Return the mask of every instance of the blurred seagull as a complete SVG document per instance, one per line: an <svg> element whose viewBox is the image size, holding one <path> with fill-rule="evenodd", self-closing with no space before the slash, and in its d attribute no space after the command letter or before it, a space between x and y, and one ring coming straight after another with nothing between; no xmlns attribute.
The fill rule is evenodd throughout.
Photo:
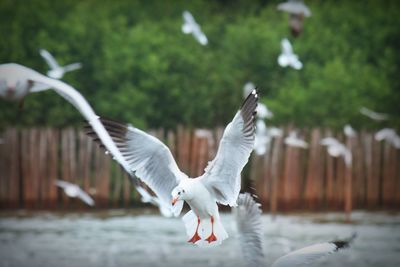
<svg viewBox="0 0 400 267"><path fill-rule="evenodd" d="M134 186L142 196L143 199L147 200L149 199L148 195L142 195L145 189L141 187L140 181L135 176L132 172L128 163L121 153L112 139L87 101L76 89L61 81L47 77L27 67L14 63L0 64L0 85L8 90L17 88L26 94L30 92L37 92L51 88L74 106L84 117L94 130L97 138L101 141L104 147L129 175L130 180ZM169 210L169 206L162 206L163 202L158 201L157 197L153 197L149 202L158 205L162 214L167 215L166 211ZM168 216L172 216L172 212L170 212ZM1 89L0 93L3 93L3 89Z"/></svg>
<svg viewBox="0 0 400 267"><path fill-rule="evenodd" d="M173 205L175 214L180 214L185 200L192 209L182 218L189 238L188 242L201 246L219 244L228 236L220 220L217 202L224 205L235 206L240 189L240 173L248 161L254 145L254 119L258 98L257 91L253 90L243 103L240 110L236 114L232 121L226 127L215 158L207 166L203 175L196 178L190 178L179 169L169 149L158 139L132 126L105 119L100 119L129 164L129 170L133 171L143 182L147 184L165 205Z"/></svg>
<svg viewBox="0 0 400 267"><path fill-rule="evenodd" d="M400 137L396 132L394 129L389 128L386 128L382 129L375 134L375 140L380 141L384 140L388 142L393 145L396 149L400 149Z"/></svg>
<svg viewBox="0 0 400 267"><path fill-rule="evenodd" d="M266 153L268 144L270 143L271 139L272 138L268 135L268 131L264 121L261 119L257 119L256 122L255 140L254 145L254 150L257 155L262 155Z"/></svg>
<svg viewBox="0 0 400 267"><path fill-rule="evenodd" d="M328 138L323 138L320 142L320 144L327 147L329 155L334 156L332 157L337 157L341 156L344 160L346 165L350 166L352 162L352 154L350 150L343 144L341 143L336 139L332 137L326 137Z"/></svg>
<svg viewBox="0 0 400 267"><path fill-rule="evenodd" d="M309 17L311 16L311 12L307 6L300 0L289 0L288 2L282 3L277 6L277 10L283 11L289 13L289 25L293 36L296 37L302 32L303 28L304 21L304 17Z"/></svg>
<svg viewBox="0 0 400 267"><path fill-rule="evenodd" d="M354 137L356 134L355 130L350 126L352 125L347 124L345 125L343 130L345 135L348 137Z"/></svg>
<svg viewBox="0 0 400 267"><path fill-rule="evenodd" d="M386 120L388 119L388 115L383 113L379 113L371 110L365 107L361 107L363 108L360 108L360 113L368 117L373 120L377 121L381 121Z"/></svg>
<svg viewBox="0 0 400 267"><path fill-rule="evenodd" d="M238 207L234 210L239 236L239 240L242 253L245 264L248 267L258 267L265 266L265 257L263 251L263 232L261 218L262 213L259 205L249 193L239 194L238 201ZM356 237L355 232L350 238L343 240L339 240L311 245L289 253L277 259L270 267L300 267L305 266L341 249L349 247Z"/></svg>
<svg viewBox="0 0 400 267"><path fill-rule="evenodd" d="M289 66L297 70L298 70L302 69L303 65L299 60L297 55L293 53L293 51L292 46L287 38L283 38L281 42L281 46L282 52L279 56L278 58L278 62L281 67L285 67Z"/></svg>
<svg viewBox="0 0 400 267"><path fill-rule="evenodd" d="M50 69L47 73L47 75L51 78L57 79L61 79L67 71L68 72L73 71L81 68L82 67L81 63L74 63L64 66L60 66L55 59L48 51L44 49L40 49L39 51L41 56L44 58L48 65L49 65Z"/></svg>
<svg viewBox="0 0 400 267"><path fill-rule="evenodd" d="M203 45L207 45L208 44L208 40L206 36L201 30L200 26L196 23L195 19L189 11L184 11L183 13L183 17L184 23L182 26L182 32L186 34L190 34L191 33L198 42Z"/></svg>
<svg viewBox="0 0 400 267"><path fill-rule="evenodd" d="M268 135L270 135L272 137L277 137L282 136L283 132L282 130L276 127L269 127L268 129L267 127Z"/></svg>
<svg viewBox="0 0 400 267"><path fill-rule="evenodd" d="M304 149L308 148L308 143L301 139L297 136L297 132L295 131L291 131L293 132L290 132L288 137L286 137L284 141L286 145L295 147L304 148Z"/></svg>
<svg viewBox="0 0 400 267"><path fill-rule="evenodd" d="M273 117L273 113L267 108L267 106L261 103L259 103L257 107L257 117L261 119L266 119L264 118L271 119Z"/></svg>
<svg viewBox="0 0 400 267"><path fill-rule="evenodd" d="M60 180L56 180L58 181L55 181L56 186L57 186L63 189L67 196L74 198L78 198L80 199L88 205L90 206L94 206L94 201L86 192L81 189L78 185L70 183L65 181Z"/></svg>

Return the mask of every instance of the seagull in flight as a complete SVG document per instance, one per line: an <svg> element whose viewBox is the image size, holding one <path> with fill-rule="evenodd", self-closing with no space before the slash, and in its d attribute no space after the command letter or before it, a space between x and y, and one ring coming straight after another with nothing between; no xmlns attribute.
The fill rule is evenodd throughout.
<svg viewBox="0 0 400 267"><path fill-rule="evenodd" d="M377 121L381 121L388 120L388 114L380 113L373 111L365 107L361 107L363 108L360 108L360 113L368 117L373 120Z"/></svg>
<svg viewBox="0 0 400 267"><path fill-rule="evenodd" d="M277 6L277 10L283 11L289 13L289 25L292 33L294 37L296 37L301 33L303 29L304 19L305 17L309 17L311 16L311 12L309 8L300 0L289 0L288 2L282 3Z"/></svg>
<svg viewBox="0 0 400 267"><path fill-rule="evenodd" d="M325 137L327 138L323 138L320 142L320 144L327 147L329 155L334 156L332 157L337 157L341 156L344 160L346 165L349 166L352 164L352 152L343 144L339 142L336 138L330 137Z"/></svg>
<svg viewBox="0 0 400 267"><path fill-rule="evenodd" d="M74 184L64 181L60 180L56 180L55 183L55 185L63 189L66 195L72 198L78 198L80 199L88 205L90 206L94 206L94 201L86 192L81 189L78 185Z"/></svg>
<svg viewBox="0 0 400 267"><path fill-rule="evenodd" d="M278 63L281 67L285 67L289 66L297 70L298 70L302 69L303 65L296 54L294 54L293 49L291 44L287 38L283 38L281 42L281 49L282 51L278 58Z"/></svg>
<svg viewBox="0 0 400 267"><path fill-rule="evenodd" d="M73 71L81 68L83 64L79 63L74 63L64 66L60 66L53 56L46 50L44 49L40 49L39 51L41 56L44 58L48 65L49 65L50 69L47 73L47 77L48 76L54 79L61 79L67 71L68 72Z"/></svg>
<svg viewBox="0 0 400 267"><path fill-rule="evenodd" d="M388 142L393 145L396 149L400 149L400 137L396 132L394 129L389 128L385 128L383 129L382 129L375 134L375 140L379 141L379 142L384 140Z"/></svg>
<svg viewBox="0 0 400 267"><path fill-rule="evenodd" d="M350 126L352 125L346 124L344 127L343 132L344 130L344 134L348 137L354 137L356 135L356 131Z"/></svg>
<svg viewBox="0 0 400 267"><path fill-rule="evenodd" d="M184 23L182 26L182 32L186 34L192 34L197 41L202 45L206 45L208 44L208 40L206 36L202 31L200 27L197 23L192 15L189 11L184 11L183 13L183 17Z"/></svg>
<svg viewBox="0 0 400 267"><path fill-rule="evenodd" d="M239 194L241 181L240 174L247 162L254 146L255 132L254 121L258 99L258 93L254 89L244 101L240 109L225 129L215 158L209 162L203 175L196 178L190 178L179 169L168 147L156 138L133 126L105 119L100 119L102 123L111 136L129 165L129 169L146 184L159 198L165 204L175 208L173 213L180 214L185 200L189 206L191 210L182 217L189 238L188 242L201 246L219 245L228 236L220 220L217 203L224 205L236 206L236 201Z"/></svg>
<svg viewBox="0 0 400 267"><path fill-rule="evenodd" d="M0 83L2 86L0 92L1 96L3 93L3 87L6 90L15 90L15 88L24 92L24 94L42 91L51 88L74 106L83 116L96 134L96 138L102 141L102 145L106 150L122 167L128 173L131 182L142 197L142 199L159 207L162 214L169 217L173 215L168 206L164 205L158 198L150 195L142 186L139 179L131 172L129 165L104 127L90 105L86 100L76 89L65 83L59 80L47 77L27 67L14 63L0 64Z"/></svg>
<svg viewBox="0 0 400 267"><path fill-rule="evenodd" d="M239 195L237 202L238 206L234 211L239 237L240 246L245 264L248 267L258 267L265 266L265 256L263 252L263 232L261 218L262 213L260 208L260 204L256 202L252 196L248 193L244 193ZM349 247L352 242L355 238L357 234L353 234L350 238L343 240L338 240L311 245L291 252L279 258L274 262L272 263L271 267L302 267L316 261L321 258L345 248Z"/></svg>
<svg viewBox="0 0 400 267"><path fill-rule="evenodd" d="M301 139L297 136L297 132L295 131L293 131L288 134L290 135L286 137L284 141L286 145L295 147L304 148L304 149L308 148L308 143Z"/></svg>

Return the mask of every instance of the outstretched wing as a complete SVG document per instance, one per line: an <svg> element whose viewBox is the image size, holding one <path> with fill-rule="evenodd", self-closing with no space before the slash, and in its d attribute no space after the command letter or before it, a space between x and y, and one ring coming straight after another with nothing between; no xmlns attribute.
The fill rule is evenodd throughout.
<svg viewBox="0 0 400 267"><path fill-rule="evenodd" d="M81 63L74 63L67 65L63 67L63 68L65 72L68 72L79 69L83 66L82 65Z"/></svg>
<svg viewBox="0 0 400 267"><path fill-rule="evenodd" d="M88 194L80 188L79 187L78 196L79 198L88 205L90 206L94 206L95 202L94 201L89 195L90 194Z"/></svg>
<svg viewBox="0 0 400 267"><path fill-rule="evenodd" d="M349 247L350 243L353 241L357 234L353 234L349 239L345 240L338 240L330 242L315 244L292 252L281 257L273 263L271 267L298 267L305 266L321 258L330 254L338 251L341 249Z"/></svg>
<svg viewBox="0 0 400 267"><path fill-rule="evenodd" d="M56 60L55 59L48 51L44 49L40 49L40 54L45 60L51 69L56 69L60 67Z"/></svg>
<svg viewBox="0 0 400 267"><path fill-rule="evenodd" d="M187 177L185 174L180 171L168 147L156 138L130 125L123 124L115 121L100 118L101 122L119 149L129 165L129 169L138 177L151 188L164 204L173 208L171 204L172 199L171 192L177 186L181 179ZM180 210L175 209L173 214L178 215Z"/></svg>
<svg viewBox="0 0 400 267"><path fill-rule="evenodd" d="M60 187L64 189L68 187L74 185L70 183L65 181L60 180L56 180L55 183L58 187Z"/></svg>
<svg viewBox="0 0 400 267"><path fill-rule="evenodd" d="M220 143L217 154L213 161L209 162L201 179L204 184L216 199L220 203L225 205L236 206L236 202L240 189L240 174L243 168L247 163L254 146L255 132L254 120L255 116L258 98L256 90L253 90L245 100L241 108L236 114L233 120L227 125Z"/></svg>
<svg viewBox="0 0 400 267"><path fill-rule="evenodd" d="M252 196L248 193L243 193L245 194L240 194L237 201L238 207L234 209L239 236L240 245L246 266L257 267L265 266L264 259L262 236L262 232L261 213L260 204L255 201Z"/></svg>

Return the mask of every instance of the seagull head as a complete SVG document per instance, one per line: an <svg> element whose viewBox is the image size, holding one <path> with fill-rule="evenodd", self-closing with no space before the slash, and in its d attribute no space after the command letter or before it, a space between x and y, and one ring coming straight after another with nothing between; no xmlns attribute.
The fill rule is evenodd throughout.
<svg viewBox="0 0 400 267"><path fill-rule="evenodd" d="M191 189L190 191L189 184L184 180L180 182L180 184L173 189L171 194L172 196L172 205L174 206L178 201L189 200L192 198Z"/></svg>

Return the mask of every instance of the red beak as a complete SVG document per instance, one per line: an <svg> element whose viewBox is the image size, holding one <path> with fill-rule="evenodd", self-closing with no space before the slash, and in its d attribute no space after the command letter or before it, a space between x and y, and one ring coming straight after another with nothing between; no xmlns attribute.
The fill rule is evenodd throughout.
<svg viewBox="0 0 400 267"><path fill-rule="evenodd" d="M177 196L176 198L173 198L171 204L172 202L173 207L175 205L178 200Z"/></svg>

